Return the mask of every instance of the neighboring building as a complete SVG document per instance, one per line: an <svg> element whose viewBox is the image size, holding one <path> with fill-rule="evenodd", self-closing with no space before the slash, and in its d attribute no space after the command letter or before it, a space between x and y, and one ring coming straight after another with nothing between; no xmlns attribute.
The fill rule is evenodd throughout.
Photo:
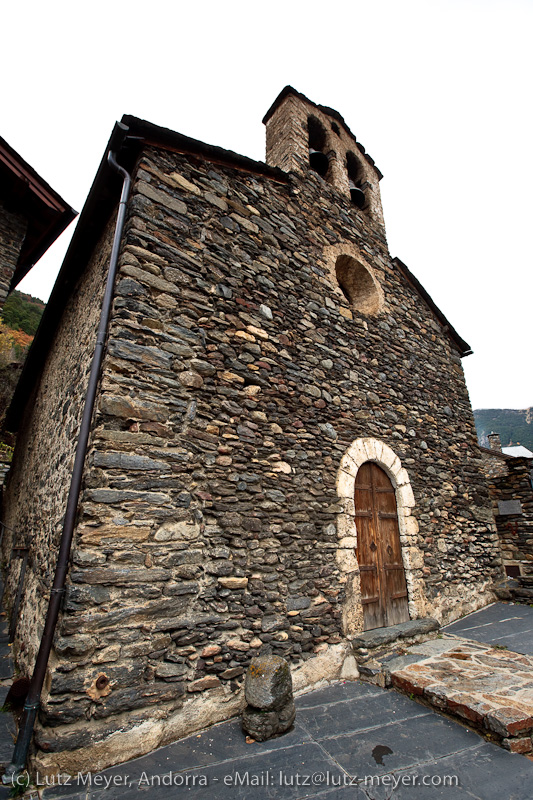
<svg viewBox="0 0 533 800"><path fill-rule="evenodd" d="M529 590L530 582L528 578L533 575L533 453L523 446L517 446L502 448L499 433L492 433L488 435L490 448L481 448L484 466L488 479L497 529L500 538L503 563L507 575L512 578L526 578L528 590L523 596L531 601L533 592Z"/></svg>
<svg viewBox="0 0 533 800"><path fill-rule="evenodd" d="M354 633L428 615L448 622L493 600L492 583L501 577L501 558L460 358L471 351L405 265L388 253L379 190L380 172L339 115L287 87L266 114L267 165L126 115L109 143L133 178L102 376L87 456L67 592L51 658L35 740L35 762L41 770L101 769L236 713L241 706L243 672L252 657L266 647L290 660L297 689L339 675ZM4 523L28 536L31 546L13 651L20 675L31 672L42 630L110 252L121 183L104 156L31 351L12 407L11 424L21 428L4 508ZM15 566L9 576L7 597L13 608L20 574ZM4 558L15 542L7 537Z"/></svg>
<svg viewBox="0 0 533 800"><path fill-rule="evenodd" d="M8 293L13 290L77 214L7 143L4 139L0 138L0 313Z"/></svg>

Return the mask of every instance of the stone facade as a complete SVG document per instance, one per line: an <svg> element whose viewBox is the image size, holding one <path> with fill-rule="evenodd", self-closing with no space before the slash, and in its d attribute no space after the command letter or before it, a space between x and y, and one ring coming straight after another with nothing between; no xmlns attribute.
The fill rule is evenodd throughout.
<svg viewBox="0 0 533 800"><path fill-rule="evenodd" d="M411 617L432 616L447 622L492 600L492 582L501 576L498 544L457 343L387 250L377 188L380 176L372 161L362 157L368 204L360 210L351 203L349 193L304 168L302 120L312 112L341 130L340 166L351 135L335 117L292 94L268 117L269 157L294 171L286 174L236 167L221 150L209 158L146 145L136 163L102 379L87 460L69 583L37 729L35 763L44 771L95 769L132 757L240 711L243 701L242 680L251 658L267 650L290 661L296 690L339 676L348 650L348 637L362 630L352 484L359 465L369 459L384 468L395 487ZM23 618L37 602L38 625L21 622L14 650L20 671L28 671L43 617L36 592L44 590L57 529L80 399L77 391L62 401L59 386L70 369L85 375L90 349L86 343L109 242L105 236L87 267L77 296L81 305L93 288L87 320L70 305L38 389L9 487L8 520L31 533L46 528L34 541L34 570L25 591ZM291 131L301 159L286 163L274 155L273 123ZM27 468L43 460L54 412L71 421L52 449L55 464L43 464L37 477ZM69 325L84 329L68 340ZM51 552L41 564L43 546Z"/></svg>
<svg viewBox="0 0 533 800"><path fill-rule="evenodd" d="M499 453L492 452L487 448L481 448L482 461L483 465L483 469L488 479L507 476L508 472L508 463L512 458L512 456L507 456L500 451Z"/></svg>
<svg viewBox="0 0 533 800"><path fill-rule="evenodd" d="M28 404L24 425L18 435L16 451L3 497L3 521L6 525L2 545L3 563L10 563L12 547L31 546L31 554L26 572L23 595L17 626L17 667L22 674L28 675L33 667L42 631L36 621L43 623L54 571L73 462L88 376L88 364L94 348L94 334L98 321L103 289L103 279L108 265L112 227L104 234L84 276L76 288L65 311L37 387ZM12 604L17 588L21 562L15 561L11 565L5 590L5 600Z"/></svg>
<svg viewBox="0 0 533 800"><path fill-rule="evenodd" d="M481 447L481 453L482 457L483 469L488 478L501 477L508 475L507 464L511 457L503 453L501 443L500 434L493 432L488 435L489 448Z"/></svg>
<svg viewBox="0 0 533 800"><path fill-rule="evenodd" d="M488 435L490 448L481 447L483 469L487 477L496 525L500 540L503 563L506 573L514 578L533 576L533 458L517 457L503 453L499 434L494 432Z"/></svg>
<svg viewBox="0 0 533 800"><path fill-rule="evenodd" d="M533 459L518 457L508 457L505 462L505 474L489 475L489 485L497 529L500 538L503 563L509 575L533 576ZM487 453L486 458L491 460Z"/></svg>
<svg viewBox="0 0 533 800"><path fill-rule="evenodd" d="M8 294L24 239L27 227L27 220L23 214L14 212L7 209L0 199L0 312L3 307Z"/></svg>

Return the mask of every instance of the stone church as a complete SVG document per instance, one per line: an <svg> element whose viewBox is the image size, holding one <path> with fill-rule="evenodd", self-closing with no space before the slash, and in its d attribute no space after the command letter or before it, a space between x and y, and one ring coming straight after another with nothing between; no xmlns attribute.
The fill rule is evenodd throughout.
<svg viewBox="0 0 533 800"><path fill-rule="evenodd" d="M63 595L33 735L33 763L43 771L98 769L140 754L237 713L242 704L242 677L249 660L267 648L289 660L297 690L339 676L350 652L350 638L362 631L429 617L448 622L493 600L492 584L501 577L501 559L460 359L471 351L405 264L388 253L376 165L338 113L286 86L266 114L267 163L258 162L127 115L116 126L85 205L11 407L9 425L18 431L17 451L4 498L4 560L11 563L6 598L17 619L14 652L19 675L32 675L60 548L69 565ZM105 341L99 321L108 269L114 259L118 269L86 449L82 453L81 492L65 515L94 348ZM64 518L73 513L72 548L64 550ZM23 577L11 548L30 548Z"/></svg>

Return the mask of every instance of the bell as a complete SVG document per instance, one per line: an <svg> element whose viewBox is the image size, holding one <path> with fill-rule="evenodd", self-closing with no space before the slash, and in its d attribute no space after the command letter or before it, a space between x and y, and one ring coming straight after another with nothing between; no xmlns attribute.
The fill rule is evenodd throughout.
<svg viewBox="0 0 533 800"><path fill-rule="evenodd" d="M309 159L310 167L322 177L326 176L329 166L329 161L327 156L322 151L316 150L310 147L309 150Z"/></svg>
<svg viewBox="0 0 533 800"><path fill-rule="evenodd" d="M363 192L360 187L356 186L352 179L349 179L349 184L351 199L354 204L360 209L364 207L365 201L365 196Z"/></svg>

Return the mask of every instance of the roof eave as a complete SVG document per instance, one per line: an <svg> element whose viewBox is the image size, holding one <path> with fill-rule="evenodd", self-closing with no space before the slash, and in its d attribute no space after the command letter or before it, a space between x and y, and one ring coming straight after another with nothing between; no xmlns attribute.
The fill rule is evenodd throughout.
<svg viewBox="0 0 533 800"><path fill-rule="evenodd" d="M443 313L435 303L429 294L418 280L405 264L399 258L395 257L392 261L412 286L415 289L438 319L444 330L449 335L462 357L470 355L474 353L468 344L458 333Z"/></svg>
<svg viewBox="0 0 533 800"><path fill-rule="evenodd" d="M28 228L23 246L19 255L9 290L13 290L51 245L61 234L75 217L77 213L4 139L0 137L0 163L2 170L9 176L9 185L20 187L21 198L17 199L17 204L28 219Z"/></svg>

